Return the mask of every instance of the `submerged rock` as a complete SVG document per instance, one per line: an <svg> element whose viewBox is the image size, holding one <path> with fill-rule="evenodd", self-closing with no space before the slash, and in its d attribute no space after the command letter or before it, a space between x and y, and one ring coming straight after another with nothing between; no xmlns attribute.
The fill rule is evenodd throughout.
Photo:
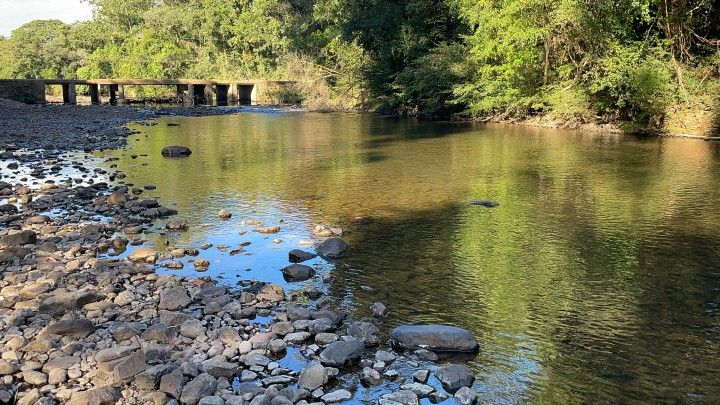
<svg viewBox="0 0 720 405"><path fill-rule="evenodd" d="M318 255L325 259L333 260L342 258L346 254L349 249L349 245L343 240L337 237L333 237L326 240L318 245L316 248Z"/></svg>
<svg viewBox="0 0 720 405"><path fill-rule="evenodd" d="M162 149L161 154L163 157L176 158L181 158L185 157L190 156L192 152L189 148L182 146L168 146Z"/></svg>
<svg viewBox="0 0 720 405"><path fill-rule="evenodd" d="M469 200L468 204L472 205L476 205L481 206L488 208L494 208L499 206L499 203L493 201L483 200Z"/></svg>
<svg viewBox="0 0 720 405"><path fill-rule="evenodd" d="M391 334L391 342L394 347L401 349L424 349L441 352L476 352L479 348L478 343L469 331L455 326L426 324L428 325L405 325L395 328Z"/></svg>

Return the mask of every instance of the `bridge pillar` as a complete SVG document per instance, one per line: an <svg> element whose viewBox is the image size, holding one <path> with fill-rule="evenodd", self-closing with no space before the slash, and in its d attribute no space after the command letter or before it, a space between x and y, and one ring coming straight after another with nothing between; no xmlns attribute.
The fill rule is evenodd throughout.
<svg viewBox="0 0 720 405"><path fill-rule="evenodd" d="M118 86L112 83L109 87L110 104L114 106L115 105L117 105L117 94Z"/></svg>
<svg viewBox="0 0 720 405"><path fill-rule="evenodd" d="M88 85L90 98L91 100L91 104L96 105L101 104L100 93L100 86L97 84L90 84Z"/></svg>
<svg viewBox="0 0 720 405"><path fill-rule="evenodd" d="M127 104L127 101L125 97L125 92L124 85L120 84L118 86L117 84L118 90L118 97L117 104L119 105L123 105Z"/></svg>
<svg viewBox="0 0 720 405"><path fill-rule="evenodd" d="M191 84L189 84L188 87L188 98L192 106L196 104L196 98L195 85Z"/></svg>
<svg viewBox="0 0 720 405"><path fill-rule="evenodd" d="M77 104L76 87L75 83L68 83L62 84L63 98L63 102L66 104L70 104L74 105Z"/></svg>
<svg viewBox="0 0 720 405"><path fill-rule="evenodd" d="M213 86L214 85L210 84L204 86L204 103L208 105L213 105Z"/></svg>
<svg viewBox="0 0 720 405"><path fill-rule="evenodd" d="M228 104L228 95L230 87L229 85L223 85L219 84L215 86L216 90L216 94L217 106L227 106Z"/></svg>
<svg viewBox="0 0 720 405"><path fill-rule="evenodd" d="M231 105L237 105L238 103L238 86L236 83L232 83L234 84L229 85L228 94L228 104Z"/></svg>

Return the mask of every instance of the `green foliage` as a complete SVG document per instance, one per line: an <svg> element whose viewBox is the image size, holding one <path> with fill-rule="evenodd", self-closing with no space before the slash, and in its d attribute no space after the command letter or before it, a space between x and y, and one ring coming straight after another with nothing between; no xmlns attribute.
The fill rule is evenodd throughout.
<svg viewBox="0 0 720 405"><path fill-rule="evenodd" d="M655 48L648 48L643 44L635 44L631 46L614 46L607 55L597 61L584 77L595 108L602 114L617 114L622 118L631 120L643 129L662 129L666 109L671 102L674 89L672 71L662 50Z"/></svg>
<svg viewBox="0 0 720 405"><path fill-rule="evenodd" d="M718 0L88 0L95 7L93 21L67 25L57 21L35 21L17 29L8 39L0 39L0 77L95 78L128 77L158 78L293 79L298 83L277 96L318 109L343 109L365 106L384 112L438 118L460 113L472 116L524 117L535 114L548 114L578 120L592 120L596 115L631 121L636 128L660 129L669 105L716 99L703 94L705 85L720 78Z"/></svg>

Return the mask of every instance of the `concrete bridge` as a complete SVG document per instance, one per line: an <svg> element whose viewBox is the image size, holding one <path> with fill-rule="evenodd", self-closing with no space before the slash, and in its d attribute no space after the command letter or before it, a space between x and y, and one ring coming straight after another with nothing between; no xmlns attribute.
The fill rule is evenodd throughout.
<svg viewBox="0 0 720 405"><path fill-rule="evenodd" d="M174 79L106 79L84 80L46 79L0 79L0 97L13 100L36 104L46 103L46 86L57 85L62 87L63 103L68 104L77 104L77 86L87 86L90 99L92 104L102 104L102 94L108 94L110 105L122 105L128 102L125 96L125 86L175 86L177 97L186 104L193 105L215 105L222 106L242 104L268 104L272 102L271 98L272 93L292 83L291 81L234 81L212 80ZM101 93L101 86L106 88Z"/></svg>

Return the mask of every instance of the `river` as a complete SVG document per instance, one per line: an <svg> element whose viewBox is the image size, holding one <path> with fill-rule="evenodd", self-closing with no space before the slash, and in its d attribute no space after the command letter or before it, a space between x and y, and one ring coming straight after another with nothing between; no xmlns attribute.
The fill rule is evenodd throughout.
<svg viewBox="0 0 720 405"><path fill-rule="evenodd" d="M340 227L352 248L350 256L335 265L316 258L312 263L322 276L290 287L318 286L356 319L370 315L369 305L380 300L390 309L382 330L407 322L442 322L470 329L480 342L480 354L470 363L478 373L477 389L482 403L615 403L619 402L720 403L720 149L719 143L673 138L641 139L624 135L461 123L429 123L358 114L262 111L231 116L162 119L156 127L141 127L125 149L97 154L120 158L110 163L126 174L125 183L158 187L145 193L177 209L190 230L153 238L160 249L167 238L172 246L215 244L200 254L212 262L206 274L234 286L242 277L284 283L279 269L287 264L287 251L313 239L316 224ZM189 158L172 160L159 156L164 145L186 145L194 151ZM282 229L275 235L258 234L251 220ZM467 204L470 199L498 201L496 209ZM217 214L223 207L234 214L230 220L220 220ZM198 277L190 264L180 272Z"/></svg>

